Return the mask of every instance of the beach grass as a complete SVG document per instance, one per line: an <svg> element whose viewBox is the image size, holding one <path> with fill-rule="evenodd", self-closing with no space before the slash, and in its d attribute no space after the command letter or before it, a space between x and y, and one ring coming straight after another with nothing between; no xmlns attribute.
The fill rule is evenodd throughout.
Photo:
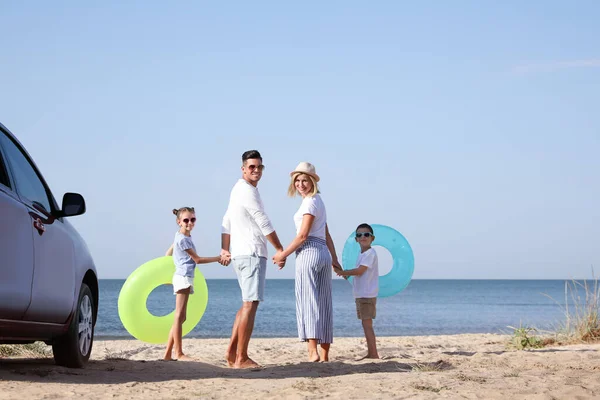
<svg viewBox="0 0 600 400"><path fill-rule="evenodd" d="M19 345L0 345L0 357L29 357L33 358L42 357L47 357L51 356L51 352L49 346L42 342L34 342L34 343Z"/></svg>
<svg viewBox="0 0 600 400"><path fill-rule="evenodd" d="M594 278L590 284L587 280L580 281L574 280L565 282L564 294L565 298L564 305L559 305L563 311L564 321L559 324L555 331L556 341L562 343L568 344L577 343L588 343L600 341L600 287L598 278ZM555 301L552 297L545 295Z"/></svg>

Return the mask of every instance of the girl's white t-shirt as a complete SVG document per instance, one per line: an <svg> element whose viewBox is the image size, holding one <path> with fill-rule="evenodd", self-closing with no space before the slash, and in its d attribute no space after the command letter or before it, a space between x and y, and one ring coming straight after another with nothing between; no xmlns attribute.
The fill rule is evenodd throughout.
<svg viewBox="0 0 600 400"><path fill-rule="evenodd" d="M326 225L327 219L325 206L319 194L315 194L314 196L305 196L298 210L294 216L294 220L296 228L296 232L298 233L301 227L304 214L309 214L315 217L308 236L316 237L325 240L326 238Z"/></svg>
<svg viewBox="0 0 600 400"><path fill-rule="evenodd" d="M359 255L356 264L356 268L357 268L363 265L367 267L367 270L360 276L353 276L353 293L355 298L374 298L378 296L379 282L378 259L376 249L370 248Z"/></svg>

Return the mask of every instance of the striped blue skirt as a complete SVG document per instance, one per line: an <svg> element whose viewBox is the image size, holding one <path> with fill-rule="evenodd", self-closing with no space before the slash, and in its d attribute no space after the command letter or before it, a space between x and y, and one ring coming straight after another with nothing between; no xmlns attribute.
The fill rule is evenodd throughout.
<svg viewBox="0 0 600 400"><path fill-rule="evenodd" d="M333 339L332 272L332 258L324 239L309 237L296 252L295 294L296 298L296 311L299 340L304 341L315 339L320 343L332 343Z"/></svg>

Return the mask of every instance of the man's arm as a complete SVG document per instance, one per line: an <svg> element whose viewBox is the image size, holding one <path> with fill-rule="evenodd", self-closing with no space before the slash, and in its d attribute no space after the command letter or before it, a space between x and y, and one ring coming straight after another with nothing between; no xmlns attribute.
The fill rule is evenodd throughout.
<svg viewBox="0 0 600 400"><path fill-rule="evenodd" d="M283 251L283 247L275 231L274 231L267 235L266 236L266 237L276 250L279 252Z"/></svg>
<svg viewBox="0 0 600 400"><path fill-rule="evenodd" d="M248 196L244 198L244 206L249 214L253 219L263 234L278 252L283 250L281 243L270 220L265 212L259 197L258 192L251 190L245 193Z"/></svg>
<svg viewBox="0 0 600 400"><path fill-rule="evenodd" d="M221 242L220 263L225 266L229 265L229 264L231 260L230 247L230 243L231 235L228 233L222 233L221 238Z"/></svg>
<svg viewBox="0 0 600 400"><path fill-rule="evenodd" d="M231 237L230 232L230 220L228 210L224 216L222 222L221 248L220 257L220 263L225 266L229 265L231 260L230 247L230 241Z"/></svg>

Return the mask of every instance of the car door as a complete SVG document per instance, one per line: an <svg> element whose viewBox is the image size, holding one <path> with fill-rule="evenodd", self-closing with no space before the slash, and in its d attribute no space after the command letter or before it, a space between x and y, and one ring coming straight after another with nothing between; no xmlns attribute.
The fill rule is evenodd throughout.
<svg viewBox="0 0 600 400"><path fill-rule="evenodd" d="M15 183L16 191L22 203L26 206L29 217L29 224L33 239L33 278L31 288L31 300L23 319L30 321L56 323L64 323L71 313L74 301L75 289L73 242L62 220L55 217L53 213L57 208L51 193L38 170L17 141L6 135L2 135L4 152L12 179Z"/></svg>
<svg viewBox="0 0 600 400"><path fill-rule="evenodd" d="M11 320L20 320L30 304L34 265L34 257L32 223L27 207L23 205L14 190L2 152L2 146L0 146L0 274L0 319ZM5 135L1 131L0 135Z"/></svg>

